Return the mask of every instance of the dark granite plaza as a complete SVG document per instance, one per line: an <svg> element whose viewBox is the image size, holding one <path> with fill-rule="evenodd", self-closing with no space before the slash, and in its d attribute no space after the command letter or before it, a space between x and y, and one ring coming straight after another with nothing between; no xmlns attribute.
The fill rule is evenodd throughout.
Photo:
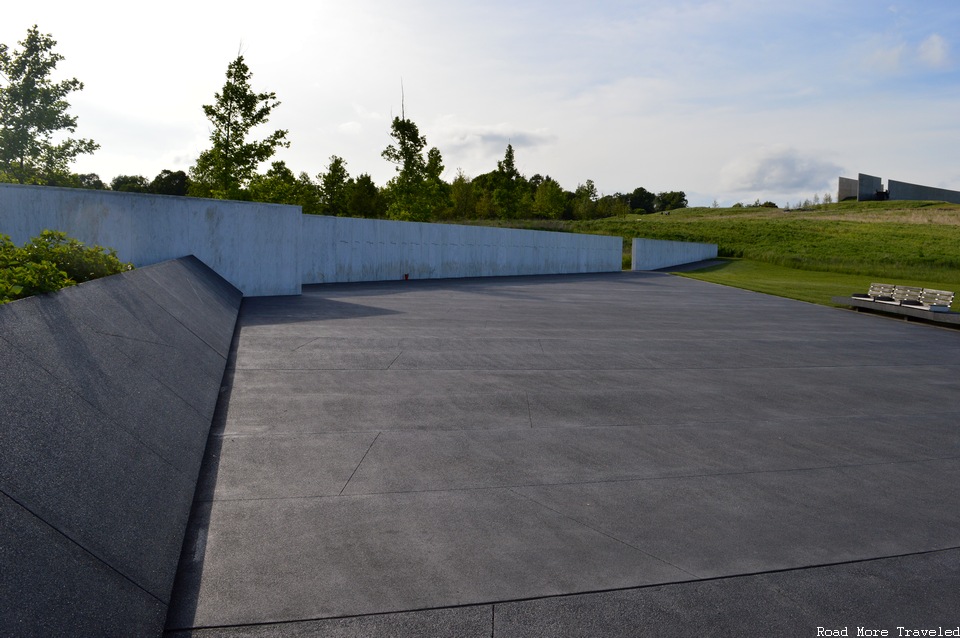
<svg viewBox="0 0 960 638"><path fill-rule="evenodd" d="M204 463L167 623L169 636L816 636L817 628L914 627L954 629L960 614L960 332L838 310L656 273L587 275L305 286L303 297L245 298Z"/></svg>

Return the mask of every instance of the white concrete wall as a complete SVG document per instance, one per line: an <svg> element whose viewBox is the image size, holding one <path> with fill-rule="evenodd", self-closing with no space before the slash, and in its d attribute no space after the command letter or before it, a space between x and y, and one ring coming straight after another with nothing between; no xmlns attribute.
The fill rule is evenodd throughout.
<svg viewBox="0 0 960 638"><path fill-rule="evenodd" d="M0 184L0 231L19 245L46 229L61 230L85 243L114 248L121 259L142 266L190 255L194 255L248 296L300 294L302 283L320 283L411 279L604 272L621 270L623 239L616 237L481 227L302 215L299 207L243 202L88 190Z"/></svg>
<svg viewBox="0 0 960 638"><path fill-rule="evenodd" d="M0 184L0 234L8 234L15 243L21 244L46 229L63 231L85 243L114 248L120 259L142 266L193 254L248 296L301 294L299 241L301 213L299 207L267 204L75 189Z"/></svg>
<svg viewBox="0 0 960 638"><path fill-rule="evenodd" d="M718 246L714 244L634 238L632 248L632 270L637 271L660 269L716 258L718 254Z"/></svg>
<svg viewBox="0 0 960 638"><path fill-rule="evenodd" d="M483 227L304 215L302 236L303 284L361 281L396 280L408 275L412 279L601 272L619 271L622 267L622 238L616 237Z"/></svg>

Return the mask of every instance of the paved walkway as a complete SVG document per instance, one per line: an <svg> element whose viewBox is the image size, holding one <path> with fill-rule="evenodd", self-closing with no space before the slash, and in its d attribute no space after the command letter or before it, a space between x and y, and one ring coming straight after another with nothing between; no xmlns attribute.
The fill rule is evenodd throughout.
<svg viewBox="0 0 960 638"><path fill-rule="evenodd" d="M806 304L657 273L618 274L305 286L303 297L245 299L233 360L211 439L167 629L177 635L216 636L397 635L489 636L778 635L816 636L816 627L841 628L956 627L960 613L960 332Z"/></svg>

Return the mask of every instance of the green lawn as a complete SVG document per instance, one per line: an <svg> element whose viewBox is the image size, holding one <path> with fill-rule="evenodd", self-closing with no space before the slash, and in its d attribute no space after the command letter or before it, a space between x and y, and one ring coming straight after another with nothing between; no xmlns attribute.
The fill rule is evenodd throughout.
<svg viewBox="0 0 960 638"><path fill-rule="evenodd" d="M960 276L951 281L939 281L898 278L890 281L867 275L858 275L801 270L767 263L743 259L729 259L720 265L697 271L676 273L686 277L824 305L836 305L831 302L832 296L848 296L855 292L866 292L872 282L879 281L898 284L960 291ZM959 301L955 301L953 308L957 310Z"/></svg>

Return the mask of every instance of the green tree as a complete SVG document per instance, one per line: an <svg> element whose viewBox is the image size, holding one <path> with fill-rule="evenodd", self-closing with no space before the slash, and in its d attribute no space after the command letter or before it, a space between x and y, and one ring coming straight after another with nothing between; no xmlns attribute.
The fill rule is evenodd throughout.
<svg viewBox="0 0 960 638"><path fill-rule="evenodd" d="M307 214L317 214L321 207L318 187L305 172L301 172L299 176L295 176L283 161L274 161L266 174L256 175L251 179L246 193L252 201L300 206L303 212Z"/></svg>
<svg viewBox="0 0 960 638"><path fill-rule="evenodd" d="M515 155L512 145L508 144L505 153L504 159L498 162L494 177L493 201L499 217L506 218L520 218L525 211L523 204L523 194L527 189L523 177L517 169L515 163Z"/></svg>
<svg viewBox="0 0 960 638"><path fill-rule="evenodd" d="M147 193L151 192L150 187L150 183L147 178L139 175L118 175L111 181L110 186L111 190L120 192L143 193Z"/></svg>
<svg viewBox="0 0 960 638"><path fill-rule="evenodd" d="M588 179L585 184L579 184L574 194L573 209L573 216L578 219L589 219L595 217L596 208L596 204L598 197L598 193L593 181Z"/></svg>
<svg viewBox="0 0 960 638"><path fill-rule="evenodd" d="M320 196L321 214L336 216L344 216L348 214L348 193L347 193L349 177L345 161L340 157L333 154L330 159L326 172L318 175Z"/></svg>
<svg viewBox="0 0 960 638"><path fill-rule="evenodd" d="M477 203L472 181L464 174L462 170L458 169L457 175L451 184L450 192L451 206L451 216L456 219L469 219L477 217Z"/></svg>
<svg viewBox="0 0 960 638"><path fill-rule="evenodd" d="M191 170L191 195L227 199L242 199L244 190L256 173L258 167L273 156L278 148L289 146L286 130L276 130L261 141L247 141L252 129L267 122L271 113L280 103L273 92L254 93L250 85L251 73L242 56L238 56L227 68L225 84L220 92L215 94L215 104L203 106L204 113L213 126L211 137L212 148L202 152Z"/></svg>
<svg viewBox="0 0 960 638"><path fill-rule="evenodd" d="M75 175L78 188L96 190L105 190L107 186L96 173L83 174Z"/></svg>
<svg viewBox="0 0 960 638"><path fill-rule="evenodd" d="M65 131L75 133L78 118L68 114L69 104L66 99L69 94L82 89L83 85L76 77L55 83L49 78L56 66L65 57L53 51L56 41L49 35L40 34L36 25L28 29L26 39L18 43L23 49L11 51L6 44L0 44L0 171L0 179L22 183L48 184L51 179L69 177L69 164L79 155L93 152L100 146L91 140L68 137L58 142L53 141L55 134Z"/></svg>
<svg viewBox="0 0 960 638"><path fill-rule="evenodd" d="M656 206L657 210L662 212L677 209L685 208L689 205L684 191L671 191L658 193L656 197ZM759 207L759 200L757 204Z"/></svg>
<svg viewBox="0 0 960 638"><path fill-rule="evenodd" d="M656 212L657 208L657 196L653 193L642 187L638 187L629 195L629 206L634 213L642 214L645 213L647 214Z"/></svg>
<svg viewBox="0 0 960 638"><path fill-rule="evenodd" d="M439 193L436 184L443 167L439 150L432 148L425 159L423 151L426 146L426 138L420 134L417 125L412 121L403 117L395 117L391 127L391 136L397 142L388 146L382 153L382 157L395 165L397 174L388 182L386 190L389 201L387 216L393 219L420 221L427 221L440 204L438 200Z"/></svg>
<svg viewBox="0 0 960 638"><path fill-rule="evenodd" d="M386 203L381 195L380 190L373 181L369 174L364 173L355 178L348 179L346 190L347 216L354 217L363 217L382 218L386 212Z"/></svg>
<svg viewBox="0 0 960 638"><path fill-rule="evenodd" d="M566 196L562 188L558 182L548 176L542 179L537 187L533 205L533 212L538 217L550 219L558 219L562 217L567 200Z"/></svg>
<svg viewBox="0 0 960 638"><path fill-rule="evenodd" d="M186 173L182 170L174 171L163 169L150 183L149 188L149 192L157 194L184 196L188 194L190 181Z"/></svg>

